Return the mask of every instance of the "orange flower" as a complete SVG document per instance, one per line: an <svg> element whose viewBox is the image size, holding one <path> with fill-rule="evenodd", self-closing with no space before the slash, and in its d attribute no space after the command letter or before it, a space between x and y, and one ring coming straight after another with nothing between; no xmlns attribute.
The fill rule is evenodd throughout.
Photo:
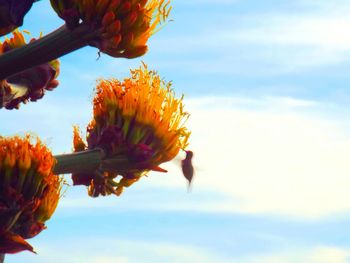
<svg viewBox="0 0 350 263"><path fill-rule="evenodd" d="M87 145L84 149L103 149L105 156L99 170L91 173L73 174L73 180L75 184L89 185L89 195L94 196L112 194L120 195L124 187L128 187L150 170L167 172L158 165L171 160L177 155L180 149L185 149L190 132L183 126L189 115L183 109L182 98L176 99L170 83L166 83L153 71L149 71L145 66L131 71L132 76L122 82L114 79L99 81L94 102L94 116L87 128ZM83 151L82 142L79 133L75 128L74 135L75 151ZM118 175L120 180L116 181Z"/></svg>
<svg viewBox="0 0 350 263"><path fill-rule="evenodd" d="M102 52L115 57L136 58L146 53L147 47L146 43L151 35L156 32L156 28L159 23L166 20L170 12L169 1L159 0L51 0L51 5L61 18L64 19L69 28L74 28L80 25L85 25L90 27L90 33L93 37L86 37L90 45L98 48Z"/></svg>
<svg viewBox="0 0 350 263"><path fill-rule="evenodd" d="M41 232L45 227L44 223L49 219L55 210L60 196L61 184L61 179L52 173L53 166L55 165L55 160L49 151L38 139L35 145L30 142L31 138L27 136L24 138L17 137L9 138L0 137L0 253L16 253L26 249L33 252L33 248L24 240L35 236Z"/></svg>
<svg viewBox="0 0 350 263"><path fill-rule="evenodd" d="M59 60L53 60L53 61L33 67L11 76L4 80L0 80L0 108L4 107L8 109L18 108L21 102L25 103L28 101L35 101L42 98L44 96L45 90L52 90L58 85L58 81L56 79L59 74ZM0 43L0 56L10 50L26 45L26 42L24 36L20 31L17 30L13 32L13 37L7 39L2 43ZM35 41L34 37L30 42Z"/></svg>

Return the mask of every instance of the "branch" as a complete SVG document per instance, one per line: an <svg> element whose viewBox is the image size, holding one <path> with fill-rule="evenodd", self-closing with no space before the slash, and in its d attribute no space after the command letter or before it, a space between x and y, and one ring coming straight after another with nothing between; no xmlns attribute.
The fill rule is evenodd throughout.
<svg viewBox="0 0 350 263"><path fill-rule="evenodd" d="M26 69L43 64L58 58L64 55L88 45L88 41L96 37L97 31L93 32L88 25L82 24L72 30L69 29L64 25L49 34L26 45L9 51L4 53L0 56L0 79L5 79Z"/></svg>
<svg viewBox="0 0 350 263"><path fill-rule="evenodd" d="M54 174L61 174L74 173L89 172L97 170L100 166L104 154L102 149L95 149L93 150L89 150L68 154L63 154L54 156L57 162L53 170Z"/></svg>

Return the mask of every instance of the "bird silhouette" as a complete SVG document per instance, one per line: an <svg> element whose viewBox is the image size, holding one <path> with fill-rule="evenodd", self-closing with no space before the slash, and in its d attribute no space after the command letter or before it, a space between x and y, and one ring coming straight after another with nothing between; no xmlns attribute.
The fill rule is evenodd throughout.
<svg viewBox="0 0 350 263"><path fill-rule="evenodd" d="M192 164L193 152L189 150L184 152L186 152L186 157L181 162L182 171L184 176L188 181L188 189L190 189L190 188L194 173L194 169Z"/></svg>

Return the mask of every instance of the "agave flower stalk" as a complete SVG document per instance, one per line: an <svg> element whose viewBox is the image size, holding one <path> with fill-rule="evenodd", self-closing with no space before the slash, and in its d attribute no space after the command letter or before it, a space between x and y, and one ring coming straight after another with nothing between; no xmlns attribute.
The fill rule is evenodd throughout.
<svg viewBox="0 0 350 263"><path fill-rule="evenodd" d="M131 72L132 76L121 82L115 79L105 80L100 80L96 88L96 95L93 101L93 118L87 128L86 142L82 139L78 129L74 128L74 146L75 154L55 156L57 162L54 173L72 173L73 185L88 185L88 194L93 197L112 194L120 195L125 187L129 187L150 171L167 172L158 165L173 159L181 149L185 149L190 133L184 125L189 115L184 110L182 98L175 98L174 93L171 88L171 83L166 83L153 71L149 71L145 65Z"/></svg>
<svg viewBox="0 0 350 263"><path fill-rule="evenodd" d="M98 170L102 160L105 154L102 149L95 149L93 150L87 150L79 152L75 152L70 154L66 154L56 155L54 157L56 160L56 164L54 168L54 174L68 174L81 173Z"/></svg>
<svg viewBox="0 0 350 263"><path fill-rule="evenodd" d="M23 47L12 50L0 56L0 80L24 70L39 65L58 58L73 51L88 45L96 47L102 52L114 57L134 58L145 54L147 50L147 42L150 36L157 31L157 26L168 17L171 8L168 1L160 0L138 0L133 1L121 0L85 0L81 1L73 0L51 0L51 4L57 13L65 22L65 24L53 32Z"/></svg>
<svg viewBox="0 0 350 263"><path fill-rule="evenodd" d="M52 61L44 63L8 77L0 81L0 108L4 107L7 109L19 108L20 103L25 103L28 101L35 101L41 99L48 90L52 90L58 86L57 76L59 75L60 69L60 65L58 60L52 60ZM26 42L24 36L21 32L16 30L11 38L7 39L2 43L0 43L0 58L10 52L26 45ZM33 37L30 42L36 41Z"/></svg>
<svg viewBox="0 0 350 263"><path fill-rule="evenodd" d="M5 79L25 70L48 62L56 59L68 53L84 46L84 40L78 32L73 32L64 26L63 26L53 32L43 37L29 43L10 50L6 53L2 53L0 57L0 79Z"/></svg>

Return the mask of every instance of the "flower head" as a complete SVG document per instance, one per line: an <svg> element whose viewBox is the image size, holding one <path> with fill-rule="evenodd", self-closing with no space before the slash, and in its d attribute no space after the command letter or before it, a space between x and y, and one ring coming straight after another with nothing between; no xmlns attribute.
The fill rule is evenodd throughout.
<svg viewBox="0 0 350 263"><path fill-rule="evenodd" d="M0 81L0 108L4 107L8 109L18 108L21 102L25 103L28 101L35 101L42 98L44 96L45 90L53 90L58 84L57 77L59 74L59 60L54 60L47 63L25 70L6 79ZM13 32L13 36L9 39L5 39L4 43L0 43L0 56L5 53L13 49L15 49L25 45L26 43L24 36L20 31L17 30ZM34 37L31 42L35 40Z"/></svg>
<svg viewBox="0 0 350 263"><path fill-rule="evenodd" d="M149 71L145 66L131 71L132 76L122 82L115 79L99 81L95 98L93 102L94 106L94 116L87 128L87 146L85 146L76 128L74 134L74 143L76 151L99 148L104 150L105 155L99 171L88 174L73 174L73 180L75 184L82 184L89 185L89 194L93 196L104 195L113 193L117 195L121 194L123 187L128 187L151 170L165 172L159 165L173 159L178 153L180 149L185 149L190 132L183 126L189 115L183 109L182 99L175 98L170 83L166 83L153 71ZM114 180L119 176L120 181Z"/></svg>
<svg viewBox="0 0 350 263"><path fill-rule="evenodd" d="M53 166L55 165L55 160L49 151L39 140L34 144L31 143L31 138L28 136L24 138L16 137L8 138L0 137L0 253L16 253L25 250L33 251L33 248L24 240L35 236L41 232L45 227L44 223L51 217L57 205L60 196L61 184L61 179L52 173Z"/></svg>
<svg viewBox="0 0 350 263"><path fill-rule="evenodd" d="M156 27L161 21L165 21L168 16L171 9L169 6L170 1L158 0L79 0L51 0L51 4L60 17L64 20L69 28L74 28L80 25L85 25L89 27L91 37L87 37L89 44L98 48L102 52L115 57L120 57L131 58L138 57L146 53L147 49L146 43L150 36L156 32Z"/></svg>
<svg viewBox="0 0 350 263"><path fill-rule="evenodd" d="M23 24L23 19L26 14L30 9L32 5L35 0L0 0L0 36L4 35L12 31Z"/></svg>

